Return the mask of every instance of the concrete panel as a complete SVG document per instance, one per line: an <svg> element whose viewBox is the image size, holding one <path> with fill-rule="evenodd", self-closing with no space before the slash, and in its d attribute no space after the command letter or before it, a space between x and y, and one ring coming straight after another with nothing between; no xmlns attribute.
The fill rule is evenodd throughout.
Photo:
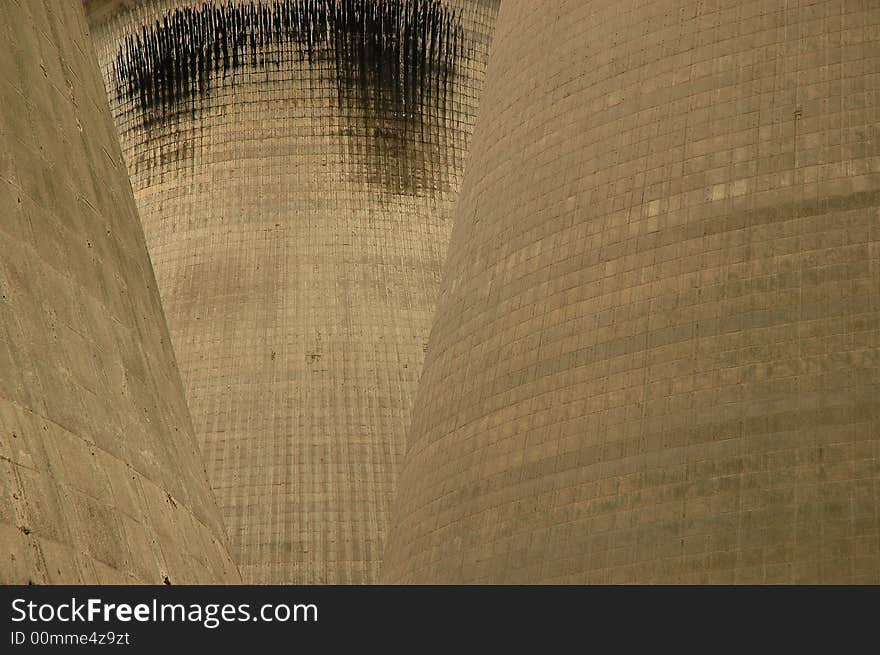
<svg viewBox="0 0 880 655"><path fill-rule="evenodd" d="M457 195L498 1L356 0L288 0L259 3L165 1L88 3L92 31L155 270L196 433L242 575L250 583L359 583L376 581L412 401L421 368Z"/></svg>
<svg viewBox="0 0 880 655"><path fill-rule="evenodd" d="M501 7L484 93L414 416L383 576L389 582L808 583L880 583L880 414L880 134L880 9L875 2L753 0L620 2L616 0L505 1Z"/></svg>
<svg viewBox="0 0 880 655"><path fill-rule="evenodd" d="M212 583L241 581L227 550L225 532L196 443L137 211L81 6L73 2L5 0L0 4L0 583Z"/></svg>

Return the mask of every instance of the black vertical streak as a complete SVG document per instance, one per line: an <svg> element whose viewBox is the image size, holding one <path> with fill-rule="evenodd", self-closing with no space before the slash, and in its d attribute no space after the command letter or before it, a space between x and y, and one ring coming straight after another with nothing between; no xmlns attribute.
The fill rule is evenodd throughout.
<svg viewBox="0 0 880 655"><path fill-rule="evenodd" d="M117 101L135 106L146 130L163 125L187 111L194 117L217 84L236 85L236 71L269 71L270 61L276 69L284 62L299 62L309 67L313 75L329 70L336 86L336 98L350 146L367 164L364 174L368 182L380 184L393 193L411 193L422 187L429 192L445 182L437 176L447 168L438 159L456 155L443 152L447 119L463 45L461 16L436 0L244 0L222 4L212 3L167 12L162 18L125 37L111 66Z"/></svg>

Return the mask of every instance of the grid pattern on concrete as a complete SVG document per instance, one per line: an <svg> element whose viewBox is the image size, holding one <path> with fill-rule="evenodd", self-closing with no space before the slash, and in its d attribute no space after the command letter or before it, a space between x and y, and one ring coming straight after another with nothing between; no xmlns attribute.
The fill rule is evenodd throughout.
<svg viewBox="0 0 880 655"><path fill-rule="evenodd" d="M376 580L399 462L403 455L411 405L422 364L458 187L474 118L497 1L426 3L439 11L455 10L460 24L454 69L437 67L448 74L442 98L428 88L430 100L401 112L399 103L380 101L382 74L360 76L363 87L349 88L340 83L338 55L326 41L296 42L294 29L268 40L252 61L248 37L245 61L212 75L208 91L146 126L139 98L117 93L116 63L120 45L174 9L205 10L203 2L150 1L137 5L92 3L92 30L158 282L195 429L243 578L252 583L362 583ZM290 1L287 8L365 4Z"/></svg>
<svg viewBox="0 0 880 655"><path fill-rule="evenodd" d="M31 0L0 1L0 583L215 583L241 580L225 546L226 537L194 437L145 242L80 3Z"/></svg>
<svg viewBox="0 0 880 655"><path fill-rule="evenodd" d="M834 0L557 0L542 3L506 0L501 8L468 170L463 187L414 416L383 576L391 582L550 582L657 583L880 582L880 220L880 8L873 2Z"/></svg>

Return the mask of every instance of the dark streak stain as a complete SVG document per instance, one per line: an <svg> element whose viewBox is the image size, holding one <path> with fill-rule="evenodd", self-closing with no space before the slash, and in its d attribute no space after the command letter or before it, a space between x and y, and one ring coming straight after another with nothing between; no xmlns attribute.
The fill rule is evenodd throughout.
<svg viewBox="0 0 880 655"><path fill-rule="evenodd" d="M148 131L181 113L195 114L218 83L235 84L237 70L270 70L295 61L319 78L332 71L339 110L353 154L365 161L364 179L393 193L431 192L444 186L447 166L442 158L455 155L446 138L447 112L451 110L458 61L463 54L461 16L437 0L268 0L221 4L203 4L199 7L176 9L126 37L117 52L112 71L117 101L134 103Z"/></svg>

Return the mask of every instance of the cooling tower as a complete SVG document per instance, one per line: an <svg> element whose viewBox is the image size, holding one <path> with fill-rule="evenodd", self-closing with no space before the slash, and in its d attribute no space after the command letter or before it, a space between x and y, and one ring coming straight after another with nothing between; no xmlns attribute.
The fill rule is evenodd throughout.
<svg viewBox="0 0 880 655"><path fill-rule="evenodd" d="M394 582L757 583L880 583L880 409L880 134L880 5L873 2L756 0L748 2L573 0L505 0L501 7L479 115L413 418L382 578Z"/></svg>
<svg viewBox="0 0 880 655"><path fill-rule="evenodd" d="M193 583L238 582L240 578L225 546L225 532L199 456L144 239L94 53L80 3L27 0L0 1L0 583Z"/></svg>
<svg viewBox="0 0 880 655"><path fill-rule="evenodd" d="M362 583L375 581L417 381L420 373L456 199L498 1L368 0L265 0L261 2L152 1L142 2L87 2L90 23L158 283L195 430L243 578L252 583Z"/></svg>

